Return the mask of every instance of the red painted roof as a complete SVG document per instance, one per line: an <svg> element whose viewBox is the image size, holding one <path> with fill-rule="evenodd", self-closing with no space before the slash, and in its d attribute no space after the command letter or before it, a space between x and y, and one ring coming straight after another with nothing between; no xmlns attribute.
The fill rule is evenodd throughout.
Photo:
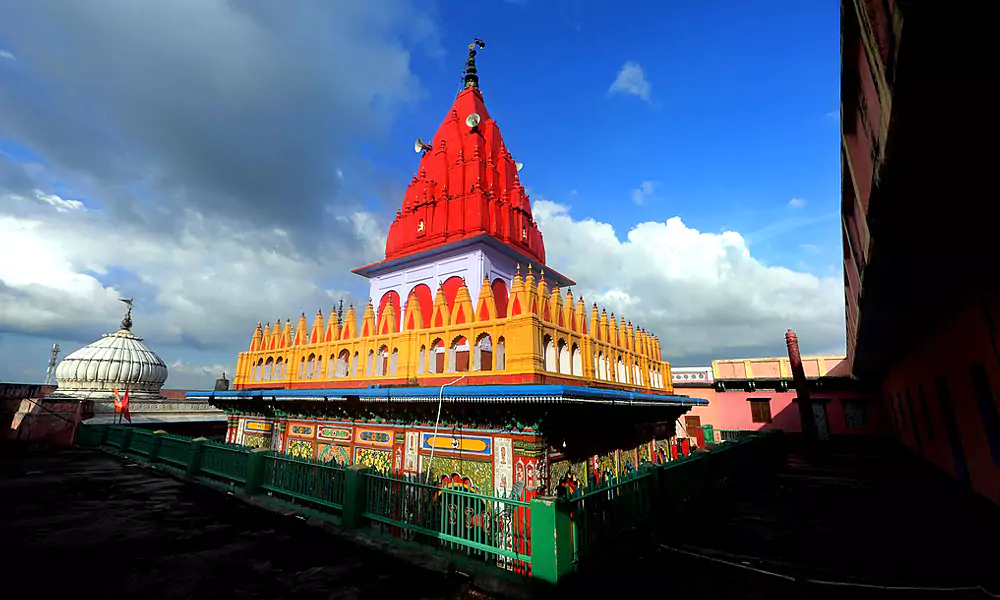
<svg viewBox="0 0 1000 600"><path fill-rule="evenodd" d="M386 260L391 260L467 238L488 234L514 249L544 264L545 254L542 236L532 216L529 200L519 179L514 161L505 145L497 125L486 109L481 92L475 87L469 87L458 95L431 142L432 148L423 154L417 175L413 178L387 237ZM481 116L477 128L470 128L465 121L472 112Z"/></svg>

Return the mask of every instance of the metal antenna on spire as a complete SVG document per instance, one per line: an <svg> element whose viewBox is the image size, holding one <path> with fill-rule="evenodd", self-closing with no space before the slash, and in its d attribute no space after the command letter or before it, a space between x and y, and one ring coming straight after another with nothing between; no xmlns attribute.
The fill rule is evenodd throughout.
<svg viewBox="0 0 1000 600"><path fill-rule="evenodd" d="M50 386L55 376L55 370L58 360L58 356L60 352L60 345L57 343L53 345L50 359L48 363L44 385Z"/></svg>
<svg viewBox="0 0 1000 600"><path fill-rule="evenodd" d="M337 313L337 317L338 329L343 327L343 306L344 302L342 298L339 301Z"/></svg>
<svg viewBox="0 0 1000 600"><path fill-rule="evenodd" d="M485 42L479 38L474 38L473 42L468 45L469 52L463 77L463 89L475 88L479 89L479 80L475 60L477 49L485 49Z"/></svg>

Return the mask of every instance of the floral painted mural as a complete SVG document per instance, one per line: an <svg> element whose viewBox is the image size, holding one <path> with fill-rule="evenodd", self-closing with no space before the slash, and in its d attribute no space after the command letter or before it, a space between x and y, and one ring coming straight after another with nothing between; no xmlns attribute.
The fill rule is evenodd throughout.
<svg viewBox="0 0 1000 600"><path fill-rule="evenodd" d="M287 453L296 458L305 458L310 459L314 458L313 442L299 439L291 439L288 443L288 448Z"/></svg>
<svg viewBox="0 0 1000 600"><path fill-rule="evenodd" d="M358 447L355 450L355 464L366 466L379 473L387 473L391 472L392 462L392 452L388 450L381 450L372 448Z"/></svg>
<svg viewBox="0 0 1000 600"><path fill-rule="evenodd" d="M351 462L351 451L350 447L341 445L320 443L317 450L317 459L327 462L333 462L342 465L349 465Z"/></svg>

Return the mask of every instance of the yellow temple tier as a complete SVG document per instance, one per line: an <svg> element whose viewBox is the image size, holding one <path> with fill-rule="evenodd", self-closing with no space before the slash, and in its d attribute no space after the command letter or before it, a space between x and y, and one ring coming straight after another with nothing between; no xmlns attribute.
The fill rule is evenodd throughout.
<svg viewBox="0 0 1000 600"><path fill-rule="evenodd" d="M370 301L359 323L353 307L347 310L340 325L335 317L327 324L318 312L310 327L303 313L293 332L290 322L255 328L249 350L239 354L234 389L317 389L401 385L436 386L464 375L463 385L529 384L562 384L672 394L670 367L663 359L657 337L593 305L588 314L583 300L574 300L572 292L550 289L542 273L537 281L530 268L523 278L518 267L508 291L484 279L474 306L466 282L459 282L450 302L445 284L440 284L428 316L414 291L402 309L402 321L391 296L377 315Z"/></svg>

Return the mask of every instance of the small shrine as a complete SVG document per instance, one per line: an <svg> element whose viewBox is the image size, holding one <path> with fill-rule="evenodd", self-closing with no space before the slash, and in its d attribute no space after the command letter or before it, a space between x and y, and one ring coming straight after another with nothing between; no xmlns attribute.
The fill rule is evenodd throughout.
<svg viewBox="0 0 1000 600"><path fill-rule="evenodd" d="M663 360L658 336L573 295L573 281L547 265L544 244L515 160L485 105L476 65L476 52L484 46L478 39L469 48L463 86L431 141L414 144L421 159L387 235L385 260L353 270L370 281L370 300L358 314L353 306L292 321L256 324L247 350L239 354L231 391L188 392L189 399L206 399L228 414L228 441L306 458L364 465L492 495L555 493L631 472L644 463L667 461L676 420L691 407L707 401L673 394L670 365Z"/></svg>

